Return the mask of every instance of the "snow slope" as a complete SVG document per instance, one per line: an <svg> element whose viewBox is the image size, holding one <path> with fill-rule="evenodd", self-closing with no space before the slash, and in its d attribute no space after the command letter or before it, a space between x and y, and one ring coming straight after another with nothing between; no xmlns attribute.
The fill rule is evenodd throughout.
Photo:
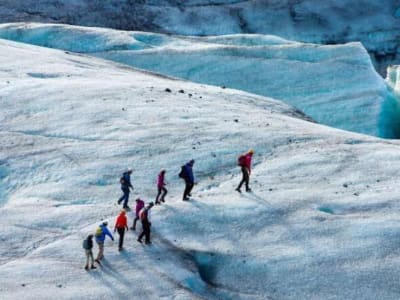
<svg viewBox="0 0 400 300"><path fill-rule="evenodd" d="M398 173L400 162L399 142L380 139L343 131L308 122L295 110L280 102L239 91L175 80L91 57L0 40L0 238L0 299L255 299L397 299L400 294L397 275L399 270ZM83 271L82 239L106 218L112 224L119 210L115 203L120 193L118 182L119 174L128 167L133 167L134 195L153 201L156 175L160 168L166 168L170 191L166 204L153 210L153 246L146 247L135 242L136 233L128 232L124 252L118 253L116 244L107 241L105 253L106 259L104 268L89 272ZM236 156L250 147L256 151L252 176L253 193L240 195L233 190L240 179ZM177 176L180 165L192 158L196 159L195 172L198 181L191 202L181 202L182 184Z"/></svg>
<svg viewBox="0 0 400 300"><path fill-rule="evenodd" d="M376 73L364 48L358 43L333 46L323 46L299 43L268 35L233 35L197 38L193 37L182 37L140 32L119 31L106 29L78 27L63 25L29 24L0 24L0 37L17 41L76 52L87 53L144 69L197 82L239 89L281 100L296 107L318 122L330 126L387 138L400 137L400 126L397 121L399 113L396 100L382 78Z"/></svg>
<svg viewBox="0 0 400 300"><path fill-rule="evenodd" d="M167 33L189 35L213 35L247 33L271 34L294 40L327 44L361 41L375 59L379 72L385 73L387 65L399 61L400 4L398 0L323 0L251 0L154 0L128 1L110 0L106 1L96 0L29 0L23 1L3 0L0 7L0 21L5 22L16 22L25 21L61 23L90 26L108 27L129 30L153 31Z"/></svg>

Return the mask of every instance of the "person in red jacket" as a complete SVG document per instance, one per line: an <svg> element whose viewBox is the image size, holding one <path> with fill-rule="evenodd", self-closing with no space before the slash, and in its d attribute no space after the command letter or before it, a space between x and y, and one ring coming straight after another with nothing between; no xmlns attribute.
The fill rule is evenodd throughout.
<svg viewBox="0 0 400 300"><path fill-rule="evenodd" d="M118 231L119 237L119 251L121 251L123 247L123 244L125 229L128 230L128 224L125 210L123 209L122 209L116 220L115 226L114 229L114 234L117 230Z"/></svg>
<svg viewBox="0 0 400 300"><path fill-rule="evenodd" d="M237 188L236 189L240 194L241 192L241 188L244 182L245 183L246 191L246 192L250 192L251 190L249 186L249 183L251 171L251 165L252 157L254 153L253 149L250 149L247 153L240 155L238 159L238 164L241 168L242 174L242 179Z"/></svg>

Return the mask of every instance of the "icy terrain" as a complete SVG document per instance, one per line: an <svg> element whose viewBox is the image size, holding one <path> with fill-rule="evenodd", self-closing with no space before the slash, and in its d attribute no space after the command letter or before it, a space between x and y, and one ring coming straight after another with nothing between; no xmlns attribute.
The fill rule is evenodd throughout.
<svg viewBox="0 0 400 300"><path fill-rule="evenodd" d="M238 89L281 100L298 108L317 122L338 128L388 138L400 137L400 131L398 102L394 97L382 78L375 71L367 53L360 43L355 43L333 46L323 46L299 43L268 35L233 35L197 38L173 36L149 33L59 25L17 23L0 25L0 37L38 45L94 55L155 72L186 79L196 82Z"/></svg>
<svg viewBox="0 0 400 300"><path fill-rule="evenodd" d="M388 64L399 62L400 2L396 0L296 0L164 0L149 0L131 1L109 0L28 0L22 1L2 0L0 7L0 22L34 21L105 27L130 30L153 31L167 33L189 35L215 35L241 33L252 33L271 34L294 40L327 44L361 41L375 59L379 72L384 73Z"/></svg>
<svg viewBox="0 0 400 300"><path fill-rule="evenodd" d="M400 167L399 141L389 141L335 129L305 121L302 115L283 103L243 92L171 79L91 57L0 40L0 283L0 299L312 299L398 299L400 294L398 281L400 225L398 221L399 197L398 171ZM103 268L88 272L83 269L84 257L81 240L106 218L112 225L119 210L115 203L120 194L118 180L120 173L128 167L133 167L134 198L139 195L150 201L155 197L155 177L160 168L166 168L170 191L166 204L153 210L153 245L149 247L136 243L136 233L128 232L123 253L118 253L116 245L108 240L105 251L106 262ZM253 193L237 194L234 189L240 178L236 160L238 154L251 147L255 149L252 183ZM177 176L180 166L191 158L195 158L195 173L198 182L190 202L181 202L182 183Z"/></svg>

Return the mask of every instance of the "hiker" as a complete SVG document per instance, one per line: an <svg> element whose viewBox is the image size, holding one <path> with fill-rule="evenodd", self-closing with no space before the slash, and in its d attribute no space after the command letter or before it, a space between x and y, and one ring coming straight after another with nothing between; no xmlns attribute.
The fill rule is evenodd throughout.
<svg viewBox="0 0 400 300"><path fill-rule="evenodd" d="M189 200L189 196L191 196L191 192L193 188L194 184L194 178L193 171L192 169L195 161L192 159L181 168L181 171L178 176L185 180L185 189L183 195L183 201L187 201Z"/></svg>
<svg viewBox="0 0 400 300"><path fill-rule="evenodd" d="M145 242L146 244L150 244L151 243L150 236L151 228L150 230L151 224L150 211L154 204L153 202L150 202L146 207L142 208L142 209L139 214L142 224L142 228L143 228L142 232L139 236L137 240L138 242L142 243L142 239L144 235L145 237Z"/></svg>
<svg viewBox="0 0 400 300"><path fill-rule="evenodd" d="M99 225L95 235L96 243L98 244L99 250L97 257L95 260L98 263L100 263L100 260L104 258L104 254L103 256L104 250L104 242L107 234L114 242L114 238L110 232L107 227L108 223L106 221Z"/></svg>
<svg viewBox="0 0 400 300"><path fill-rule="evenodd" d="M136 230L136 224L139 219L140 219L139 214L141 210L144 206L144 201L139 198L137 198L136 201L136 206L134 219L132 227L129 229L134 230Z"/></svg>
<svg viewBox="0 0 400 300"><path fill-rule="evenodd" d="M119 237L119 245L118 250L122 252L124 236L125 232L125 229L128 230L127 219L126 215L126 211L123 209L122 209L116 220L116 222L114 228L114 234L117 230L118 231Z"/></svg>
<svg viewBox="0 0 400 300"><path fill-rule="evenodd" d="M165 178L166 169L162 169L159 174L157 179L157 183L158 193L156 197L155 204L161 204L161 202L165 202L165 197L168 191L165 187L166 183ZM161 194L161 198L159 200L159 198Z"/></svg>
<svg viewBox="0 0 400 300"><path fill-rule="evenodd" d="M88 270L89 268L89 259L91 262L91 269L96 269L96 267L94 265L94 261L92 249L93 247L93 234L89 234L85 240L83 242L83 247L85 250L86 257L86 261L85 270Z"/></svg>
<svg viewBox="0 0 400 300"><path fill-rule="evenodd" d="M121 188L123 195L119 198L118 203L119 205L123 200L123 208L125 209L129 209L128 203L129 199L130 189L134 190L133 189L133 187L131 183L130 175L131 175L133 170L131 169L127 170L129 171L124 172L121 178L120 177Z"/></svg>
<svg viewBox="0 0 400 300"><path fill-rule="evenodd" d="M244 182L246 188L246 192L251 192L249 185L250 176L251 172L251 165L252 157L254 153L253 149L250 149L247 153L240 155L238 159L238 164L241 168L242 174L242 179L240 183L236 189L240 194L241 192L241 188Z"/></svg>

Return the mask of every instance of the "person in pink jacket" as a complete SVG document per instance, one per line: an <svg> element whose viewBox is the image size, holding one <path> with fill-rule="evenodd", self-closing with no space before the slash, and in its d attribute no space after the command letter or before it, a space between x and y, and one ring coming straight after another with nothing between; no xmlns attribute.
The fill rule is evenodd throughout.
<svg viewBox="0 0 400 300"><path fill-rule="evenodd" d="M162 169L158 175L157 182L158 193L155 200L155 204L161 204L161 202L165 202L165 197L168 191L165 187L166 183L165 178L166 169ZM161 195L161 197L159 196ZM159 198L160 197L160 200Z"/></svg>
<svg viewBox="0 0 400 300"><path fill-rule="evenodd" d="M135 215L132 227L129 229L134 230L136 230L136 224L139 219L139 213L144 206L145 205L144 201L139 198L136 199L136 204Z"/></svg>
<svg viewBox="0 0 400 300"><path fill-rule="evenodd" d="M245 182L246 192L250 192L251 190L249 186L249 183L251 171L251 167L252 157L254 153L254 152L251 148L247 153L240 155L238 159L238 164L241 168L242 174L242 179L237 188L236 189L240 194L241 192L241 187Z"/></svg>

